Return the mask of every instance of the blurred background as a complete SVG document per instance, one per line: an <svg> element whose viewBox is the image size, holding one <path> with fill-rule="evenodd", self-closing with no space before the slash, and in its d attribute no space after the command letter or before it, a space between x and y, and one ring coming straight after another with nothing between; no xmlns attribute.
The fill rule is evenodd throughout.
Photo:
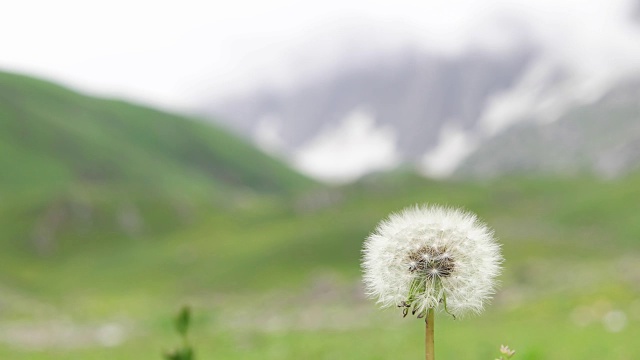
<svg viewBox="0 0 640 360"><path fill-rule="evenodd" d="M622 0L349 1L112 1L104 3L69 0L53 2L30 0L2 4L0 21L0 359L162 359L162 352L180 344L170 321L183 303L192 306L194 317L191 339L198 359L410 359L423 357L423 322L402 317L398 309L380 310L362 294L360 263L361 242L387 214L418 202L461 206L476 213L496 230L506 259L501 288L483 315L456 320L439 313L436 346L440 358L495 359L502 343L517 350L516 359L639 359L640 323L640 1Z"/></svg>

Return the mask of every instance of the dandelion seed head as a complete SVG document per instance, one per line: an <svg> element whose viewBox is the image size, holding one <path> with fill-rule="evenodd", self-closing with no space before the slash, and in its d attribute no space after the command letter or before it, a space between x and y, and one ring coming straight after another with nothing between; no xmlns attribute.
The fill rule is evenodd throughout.
<svg viewBox="0 0 640 360"><path fill-rule="evenodd" d="M495 241L492 231L473 214L462 210L437 206L415 206L393 214L378 224L376 229L364 242L362 266L364 271L364 282L369 296L377 300L382 307L398 306L406 309L412 306L416 314L421 314L429 308L444 309L456 317L469 312L480 313L495 291L496 277L500 273L502 258L499 245Z"/></svg>

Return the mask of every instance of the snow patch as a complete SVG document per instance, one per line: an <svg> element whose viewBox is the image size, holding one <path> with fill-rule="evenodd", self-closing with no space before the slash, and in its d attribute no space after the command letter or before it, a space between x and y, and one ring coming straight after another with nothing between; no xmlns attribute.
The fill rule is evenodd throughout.
<svg viewBox="0 0 640 360"><path fill-rule="evenodd" d="M550 59L540 59L526 72L518 83L510 89L495 95L491 98L479 120L479 127L483 136L490 137L521 121L532 120L542 123L550 123L558 119L574 106L588 104L598 100L617 82L610 77L590 78L579 76L570 69L564 69Z"/></svg>
<svg viewBox="0 0 640 360"><path fill-rule="evenodd" d="M368 173L375 171L388 170L400 163L400 157L396 148L396 134L394 129L389 126L377 127L373 115L368 111L358 108L348 114L340 125L327 129L315 138L306 144L294 154L293 165L300 171L319 180L337 183L342 183L352 181Z"/></svg>
<svg viewBox="0 0 640 360"><path fill-rule="evenodd" d="M431 151L425 154L421 160L418 169L423 175L434 178L444 178L450 176L464 159L475 150L478 144L476 139L459 127L448 122L441 130L437 146Z"/></svg>
<svg viewBox="0 0 640 360"><path fill-rule="evenodd" d="M264 115L257 123L257 125L253 133L253 137L256 144L260 149L269 154L274 155L281 155L284 151L285 143L280 134L280 127L281 119L276 115Z"/></svg>
<svg viewBox="0 0 640 360"><path fill-rule="evenodd" d="M490 98L484 112L481 116L478 123L481 130L485 135L491 136L495 135L508 127L533 115L531 111L540 105L539 101L546 89L555 81L555 77L559 76L557 66L545 61L538 61L524 74L522 78L515 86L510 89L495 95Z"/></svg>

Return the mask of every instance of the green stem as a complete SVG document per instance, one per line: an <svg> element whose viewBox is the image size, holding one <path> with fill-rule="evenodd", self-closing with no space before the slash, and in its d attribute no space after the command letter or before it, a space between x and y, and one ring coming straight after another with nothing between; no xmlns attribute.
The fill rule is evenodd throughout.
<svg viewBox="0 0 640 360"><path fill-rule="evenodd" d="M425 328L426 332L425 337L425 360L435 360L434 341L434 309L430 307L427 311L427 315L425 319Z"/></svg>
<svg viewBox="0 0 640 360"><path fill-rule="evenodd" d="M192 360L193 358L193 352L186 334L185 333L182 337L183 345L182 353L184 356L184 360Z"/></svg>
<svg viewBox="0 0 640 360"><path fill-rule="evenodd" d="M455 315L450 312L449 311L447 307L446 292L443 292L443 303L445 312L453 317L454 321L456 319Z"/></svg>

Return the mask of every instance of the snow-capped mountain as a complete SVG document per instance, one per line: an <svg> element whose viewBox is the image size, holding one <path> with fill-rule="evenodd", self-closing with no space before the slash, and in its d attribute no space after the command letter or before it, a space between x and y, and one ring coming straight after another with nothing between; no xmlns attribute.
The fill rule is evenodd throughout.
<svg viewBox="0 0 640 360"><path fill-rule="evenodd" d="M223 101L217 100L203 105L204 111L235 131L251 139L266 151L280 156L302 172L320 179L336 181L348 181L370 172L384 171L403 164L415 165L425 176L444 177L454 175L492 176L524 167L532 171L573 171L565 163L582 154L604 150L591 145L589 130L594 123L611 136L634 133L632 129L606 132L606 120L616 108L611 103L612 99L628 99L627 107L638 98L633 79L640 72L640 28L637 15L639 6L625 12L605 12L603 3L581 8L585 13L576 13L576 19L559 18L555 20L540 13L512 18L505 12L496 26L477 36L484 44L475 43L476 34L470 33L464 47L452 52L419 44L368 52L364 57L355 49L345 52L354 59L326 69L319 76L305 77L285 88L269 87L257 88ZM572 147L564 155L570 156L556 167L548 167L553 161L538 156L533 149L561 151L545 141ZM617 127L631 126L639 120L630 112L620 112ZM631 161L624 160L615 169L601 170L608 174L620 174ZM632 159L636 147L631 144L623 149L625 159ZM534 138L542 125L554 135ZM572 131L562 132L563 126L570 126Z"/></svg>
<svg viewBox="0 0 640 360"><path fill-rule="evenodd" d="M285 155L299 169L316 176L328 178L354 178L367 172L389 168L403 162L426 162L429 166L429 155L444 144L482 131L480 121L495 97L514 87L526 72L535 56L533 48L523 48L505 56L478 51L456 58L433 55L416 50L406 50L398 54L372 59L366 63L329 74L323 79L283 92L259 92L214 106L212 112L228 121L227 125L240 133L253 139L265 150ZM449 171L439 169L438 160L434 158L432 167L437 171Z"/></svg>

